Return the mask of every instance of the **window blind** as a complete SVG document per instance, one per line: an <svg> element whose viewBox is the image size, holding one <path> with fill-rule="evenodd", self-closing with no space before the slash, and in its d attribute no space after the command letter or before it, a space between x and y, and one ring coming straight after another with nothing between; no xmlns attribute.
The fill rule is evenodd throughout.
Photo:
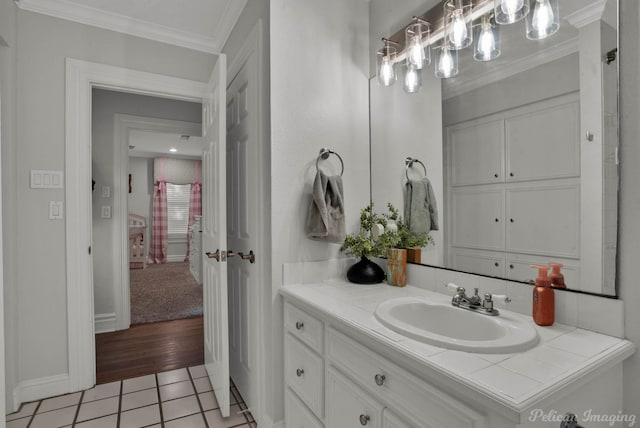
<svg viewBox="0 0 640 428"><path fill-rule="evenodd" d="M168 222L168 234L182 234L186 235L188 230L189 204L190 198L191 184L180 185L169 183L167 183L167 200Z"/></svg>

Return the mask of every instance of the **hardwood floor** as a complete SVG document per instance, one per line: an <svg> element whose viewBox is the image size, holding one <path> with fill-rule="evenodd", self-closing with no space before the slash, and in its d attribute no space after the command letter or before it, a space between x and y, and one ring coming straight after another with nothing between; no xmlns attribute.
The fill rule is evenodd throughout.
<svg viewBox="0 0 640 428"><path fill-rule="evenodd" d="M96 380L99 384L151 374L164 371L204 364L203 323L203 316L185 319L147 324L134 325L130 329L109 333L96 334Z"/></svg>

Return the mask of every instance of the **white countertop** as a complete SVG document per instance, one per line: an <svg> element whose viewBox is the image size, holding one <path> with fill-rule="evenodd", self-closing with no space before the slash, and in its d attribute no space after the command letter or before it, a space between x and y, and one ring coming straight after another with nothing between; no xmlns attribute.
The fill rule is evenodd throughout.
<svg viewBox="0 0 640 428"><path fill-rule="evenodd" d="M548 327L537 326L531 318L502 308L500 316L507 316L529 322L537 329L540 340L536 346L526 351L512 354L485 354L456 351L425 344L398 334L382 325L373 315L377 305L392 298L410 296L428 299L437 302L450 303L452 297L408 285L404 287L393 287L386 284L366 285L354 284L339 280L330 280L315 284L295 284L282 287L279 292L288 300L301 303L311 308L334 323L343 323L358 330L382 344L460 383L515 411L524 411L570 383L619 363L636 351L634 344L626 340L556 323Z"/></svg>

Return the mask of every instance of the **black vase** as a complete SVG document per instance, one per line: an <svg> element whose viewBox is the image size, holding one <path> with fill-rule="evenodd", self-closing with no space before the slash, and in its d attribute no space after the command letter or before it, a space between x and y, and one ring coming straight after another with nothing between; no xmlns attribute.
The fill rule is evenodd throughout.
<svg viewBox="0 0 640 428"><path fill-rule="evenodd" d="M385 272L381 267L364 256L362 256L360 260L349 268L347 272L347 277L350 282L361 284L374 284L382 282L385 277Z"/></svg>

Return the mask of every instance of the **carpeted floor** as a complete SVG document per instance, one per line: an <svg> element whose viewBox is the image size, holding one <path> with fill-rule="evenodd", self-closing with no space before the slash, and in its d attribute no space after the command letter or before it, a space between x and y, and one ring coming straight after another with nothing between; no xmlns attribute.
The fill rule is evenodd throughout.
<svg viewBox="0 0 640 428"><path fill-rule="evenodd" d="M197 284L189 269L189 262L175 262L173 263L147 265L146 269L130 269L131 320L131 324L139 324L186 318L203 315L202 305L203 299L202 286Z"/></svg>

